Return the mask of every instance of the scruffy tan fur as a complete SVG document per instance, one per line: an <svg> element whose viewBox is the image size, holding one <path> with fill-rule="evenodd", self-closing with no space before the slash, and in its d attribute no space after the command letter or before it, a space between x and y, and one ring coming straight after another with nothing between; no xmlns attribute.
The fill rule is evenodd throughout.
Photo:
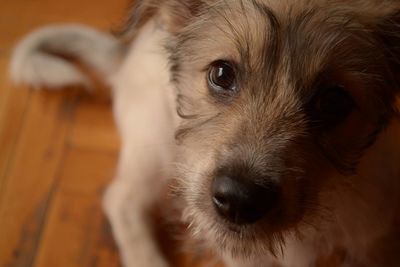
<svg viewBox="0 0 400 267"><path fill-rule="evenodd" d="M121 250L125 266L156 267L168 266L153 238L147 213L164 187L173 184L175 196L171 201L181 210L182 218L188 225L188 230L201 246L209 247L231 267L281 266L286 267L316 266L320 259L340 251L338 266L400 266L400 235L398 227L400 220L400 129L395 101L400 88L400 2L385 0L352 1L328 0L220 0L162 0L143 0L136 3L130 18L120 34L126 45L120 44L120 50L126 52L121 65L107 77L114 93L116 117L123 141L117 177L105 195L105 209L111 221L116 239ZM267 216L254 224L236 225L223 219L215 210L210 189L218 171L227 166L246 176L248 180L262 184L272 179L279 184L280 198ZM341 84L355 102L355 107L342 121L325 122L315 109L314 96L332 84ZM211 92L206 78L211 63L221 59L236 63L239 90L229 98L217 96Z"/></svg>

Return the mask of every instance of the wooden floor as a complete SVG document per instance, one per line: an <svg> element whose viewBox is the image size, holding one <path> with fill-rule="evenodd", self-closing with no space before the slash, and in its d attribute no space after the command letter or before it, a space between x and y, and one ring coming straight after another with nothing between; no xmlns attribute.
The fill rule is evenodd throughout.
<svg viewBox="0 0 400 267"><path fill-rule="evenodd" d="M108 97L99 95L93 96L78 88L54 92L33 90L29 88L12 85L8 77L8 65L13 46L25 34L37 27L52 23L78 22L94 26L100 29L107 30L119 23L128 4L126 0L0 0L0 267L73 267L102 266L107 267L120 266L118 255L110 233L110 229L101 209L100 199L104 189L114 174L119 146L118 136L114 126ZM214 266L211 262L200 263L189 256L180 256L173 259L173 266Z"/></svg>

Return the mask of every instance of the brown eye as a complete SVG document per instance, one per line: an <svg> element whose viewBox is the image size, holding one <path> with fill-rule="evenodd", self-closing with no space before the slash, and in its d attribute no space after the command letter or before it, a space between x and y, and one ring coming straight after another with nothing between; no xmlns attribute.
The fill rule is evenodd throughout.
<svg viewBox="0 0 400 267"><path fill-rule="evenodd" d="M209 88L213 93L230 94L234 93L236 90L236 76L235 71L231 63L227 61L221 60L213 62L210 66L208 70L208 82Z"/></svg>
<svg viewBox="0 0 400 267"><path fill-rule="evenodd" d="M314 98L312 102L312 114L313 120L323 123L327 126L334 126L348 117L355 107L355 103L352 97L348 91L343 86L339 85L333 85L322 89Z"/></svg>

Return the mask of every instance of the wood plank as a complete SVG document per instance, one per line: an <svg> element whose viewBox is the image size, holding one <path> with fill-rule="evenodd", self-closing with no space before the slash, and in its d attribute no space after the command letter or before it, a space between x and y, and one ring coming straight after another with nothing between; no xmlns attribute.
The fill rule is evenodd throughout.
<svg viewBox="0 0 400 267"><path fill-rule="evenodd" d="M37 245L40 238L42 226L46 219L46 212L51 196L51 189L54 185L58 165L61 161L72 110L70 106L73 102L68 92L56 95L34 92L31 99L29 90L14 90L9 81L7 67L12 48L22 36L36 27L57 22L81 22L106 30L118 21L126 6L127 0L107 1L109 0L91 1L72 0L68 1L34 0L15 0L11 1L0 1L0 224L0 266L29 266L35 255Z"/></svg>
<svg viewBox="0 0 400 267"><path fill-rule="evenodd" d="M66 151L62 166L60 169L60 178L56 190L61 190L71 192L75 194L81 193L80 194L88 196L94 196L100 199L101 195L106 187L114 177L118 155L117 153L100 152L96 150L93 151L71 147L68 147Z"/></svg>
<svg viewBox="0 0 400 267"><path fill-rule="evenodd" d="M0 44L0 54L5 51L10 52L17 41L24 35L38 27L51 24L68 23L81 23L97 27L103 30L107 31L120 25L122 20L126 13L126 9L129 5L130 0L88 0L84 1L80 0L58 1L50 0L4 0L0 2L0 37L2 42Z"/></svg>
<svg viewBox="0 0 400 267"><path fill-rule="evenodd" d="M29 100L30 91L26 90L16 90L9 82L7 75L8 60L0 55L0 200L3 193L6 172L12 157L19 134L27 104Z"/></svg>
<svg viewBox="0 0 400 267"><path fill-rule="evenodd" d="M30 99L25 120L20 132L20 136L16 145L14 155L8 166L0 200L0 217L1 221L0 234L0 262L5 266L29 266L35 254L36 249L52 188L55 182L57 170L63 154L63 149L75 98L70 91L59 94L53 94L46 92L34 91Z"/></svg>
<svg viewBox="0 0 400 267"><path fill-rule="evenodd" d="M98 198L91 195L87 195L68 191L58 191L54 201L40 248L38 252L37 259L33 266L38 267L49 267L53 266L64 267L82 267L103 265L104 266L118 266L119 263L117 250L113 246L110 238L102 238L105 220L101 212L100 205ZM107 239L107 243L99 241ZM110 231L106 233L110 236ZM101 250L97 249L101 246Z"/></svg>
<svg viewBox="0 0 400 267"><path fill-rule="evenodd" d="M87 99L88 95L82 104L77 108L73 126L68 141L69 145L77 148L102 151L106 151L116 153L119 151L120 143L119 135L117 133L111 108L111 104L109 100L101 98L94 98Z"/></svg>
<svg viewBox="0 0 400 267"><path fill-rule="evenodd" d="M116 155L89 151L69 147L61 171L61 176L57 187L54 191L54 200L49 211L49 215L38 252L37 260L33 266L38 267L56 266L61 267L112 266L118 266L118 255L112 241L111 233L107 229L106 221L101 208L101 196L104 189L114 174L116 162Z"/></svg>

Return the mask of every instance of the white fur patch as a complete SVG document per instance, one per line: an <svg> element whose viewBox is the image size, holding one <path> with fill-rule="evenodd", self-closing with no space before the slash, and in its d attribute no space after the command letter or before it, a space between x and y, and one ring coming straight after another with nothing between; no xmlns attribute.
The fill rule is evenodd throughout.
<svg viewBox="0 0 400 267"><path fill-rule="evenodd" d="M118 55L122 52L122 47L118 40L107 34L98 31L89 27L71 24L71 25L50 26L42 28L30 34L21 41L15 49L11 62L11 77L17 83L28 84L36 88L43 86L55 88L76 84L90 85L90 80L72 63L56 54L66 55L78 59L89 66L102 77L108 76L118 69L119 61Z"/></svg>

